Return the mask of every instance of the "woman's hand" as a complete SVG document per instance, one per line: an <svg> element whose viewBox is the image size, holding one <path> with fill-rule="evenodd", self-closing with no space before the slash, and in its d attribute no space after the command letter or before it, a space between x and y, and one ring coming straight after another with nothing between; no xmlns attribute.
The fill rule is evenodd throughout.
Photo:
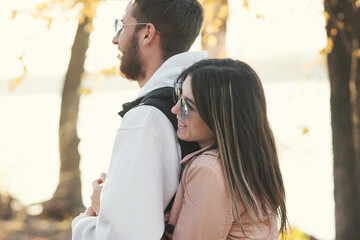
<svg viewBox="0 0 360 240"><path fill-rule="evenodd" d="M92 183L93 189L93 193L90 198L91 198L91 207L96 215L94 216L96 216L99 214L100 210L100 197L103 186L101 185L105 182L106 176L106 174L105 173L101 173L101 175L99 179L93 181Z"/></svg>
<svg viewBox="0 0 360 240"><path fill-rule="evenodd" d="M89 216L97 216L97 215L94 211L92 207L88 207L86 211L85 212L80 214L80 216L84 216L82 215Z"/></svg>

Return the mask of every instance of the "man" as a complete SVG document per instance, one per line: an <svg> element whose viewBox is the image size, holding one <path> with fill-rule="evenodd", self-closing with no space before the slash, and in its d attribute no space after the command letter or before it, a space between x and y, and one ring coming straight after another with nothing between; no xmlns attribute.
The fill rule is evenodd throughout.
<svg viewBox="0 0 360 240"><path fill-rule="evenodd" d="M144 104L138 106L142 99L157 90L167 87L172 87L176 79L183 69L206 57L206 52L187 52L200 32L203 20L202 6L195 0L134 0L127 5L125 13L121 21L115 21L118 30L113 40L122 54L117 57L121 60L120 70L126 78L137 81L141 90L135 101L131 103L123 105L124 109L120 114L124 117L118 130L114 145L108 173L102 190L99 214L91 207L83 214L75 218L72 223L73 239L103 239L124 239L129 240L160 239L164 230L164 212L176 191L179 179L181 153L178 140L173 126L166 115L156 107Z"/></svg>

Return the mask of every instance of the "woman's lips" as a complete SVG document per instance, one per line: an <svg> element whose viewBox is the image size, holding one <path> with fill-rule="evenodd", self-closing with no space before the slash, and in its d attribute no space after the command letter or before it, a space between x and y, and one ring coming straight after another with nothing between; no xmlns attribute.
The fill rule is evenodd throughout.
<svg viewBox="0 0 360 240"><path fill-rule="evenodd" d="M186 125L178 120L178 129L181 129L186 127Z"/></svg>

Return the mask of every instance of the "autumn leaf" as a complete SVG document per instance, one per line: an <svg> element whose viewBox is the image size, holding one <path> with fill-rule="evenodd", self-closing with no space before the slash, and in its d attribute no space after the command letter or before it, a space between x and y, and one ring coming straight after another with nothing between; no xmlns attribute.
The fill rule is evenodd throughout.
<svg viewBox="0 0 360 240"><path fill-rule="evenodd" d="M326 53L326 48L324 48L320 50L319 53L320 54L324 55L328 53Z"/></svg>
<svg viewBox="0 0 360 240"><path fill-rule="evenodd" d="M218 13L218 17L222 19L226 19L228 16L228 6L224 5L220 7L220 11Z"/></svg>
<svg viewBox="0 0 360 240"><path fill-rule="evenodd" d="M264 15L260 14L256 14L256 19L265 19Z"/></svg>
<svg viewBox="0 0 360 240"><path fill-rule="evenodd" d="M49 3L41 3L36 5L36 10L40 11L40 12L44 10L49 8Z"/></svg>
<svg viewBox="0 0 360 240"><path fill-rule="evenodd" d="M88 88L79 87L77 92L78 92L79 95L88 95L92 93L92 90Z"/></svg>
<svg viewBox="0 0 360 240"><path fill-rule="evenodd" d="M340 29L344 29L345 25L344 22L340 21L337 23L337 27Z"/></svg>
<svg viewBox="0 0 360 240"><path fill-rule="evenodd" d="M214 6L208 5L205 8L205 22L211 22L214 18L215 13L214 8Z"/></svg>
<svg viewBox="0 0 360 240"><path fill-rule="evenodd" d="M247 0L244 0L243 5L243 7L247 10L249 10L249 4Z"/></svg>
<svg viewBox="0 0 360 240"><path fill-rule="evenodd" d="M220 27L223 23L223 21L218 18L216 19L215 19L213 24L218 27Z"/></svg>
<svg viewBox="0 0 360 240"><path fill-rule="evenodd" d="M330 17L329 13L325 12L323 12L324 17L326 22L330 19Z"/></svg>
<svg viewBox="0 0 360 240"><path fill-rule="evenodd" d="M327 45L324 49L320 50L320 52L318 53L323 54L327 54L331 53L334 43L333 45L333 41L331 37L328 37L327 40Z"/></svg>
<svg viewBox="0 0 360 240"><path fill-rule="evenodd" d="M100 1L88 0L81 0L78 2L81 2L84 6L81 11L83 16L85 17L94 18L96 11L97 8Z"/></svg>
<svg viewBox="0 0 360 240"><path fill-rule="evenodd" d="M308 133L309 133L309 129L305 127L303 127L302 134L304 135Z"/></svg>
<svg viewBox="0 0 360 240"><path fill-rule="evenodd" d="M117 66L113 66L112 68L108 69L102 71L103 74L108 75L113 75L117 73Z"/></svg>
<svg viewBox="0 0 360 240"><path fill-rule="evenodd" d="M94 29L93 25L91 24L93 23L88 23L87 25L86 23L85 30L86 32L91 33Z"/></svg>
<svg viewBox="0 0 360 240"><path fill-rule="evenodd" d="M48 16L43 15L39 17L41 17L41 19L42 19L46 22L46 26L49 30L51 25L51 24L53 20L54 19Z"/></svg>
<svg viewBox="0 0 360 240"><path fill-rule="evenodd" d="M330 33L332 36L336 36L338 32L336 28L332 28L330 31Z"/></svg>
<svg viewBox="0 0 360 240"><path fill-rule="evenodd" d="M284 235L280 233L279 235L279 239L296 240L308 240L312 239L311 236L308 235L304 233L299 230L292 227L291 227L283 234L286 236L282 236Z"/></svg>
<svg viewBox="0 0 360 240"><path fill-rule="evenodd" d="M17 15L19 12L15 10L14 9L11 13L11 19L14 19Z"/></svg>
<svg viewBox="0 0 360 240"><path fill-rule="evenodd" d="M211 48L215 47L217 44L217 38L213 35L209 36L209 37L206 43L207 43L207 45Z"/></svg>
<svg viewBox="0 0 360 240"><path fill-rule="evenodd" d="M21 77L18 77L14 79L13 79L10 81L9 90L11 92L17 87L18 87L21 82L23 78L23 76L19 76Z"/></svg>

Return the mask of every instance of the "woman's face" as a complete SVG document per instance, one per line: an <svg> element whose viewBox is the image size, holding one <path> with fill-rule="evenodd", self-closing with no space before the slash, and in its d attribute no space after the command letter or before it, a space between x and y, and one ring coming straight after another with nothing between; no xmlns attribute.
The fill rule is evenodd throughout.
<svg viewBox="0 0 360 240"><path fill-rule="evenodd" d="M215 138L214 134L206 124L200 116L195 105L194 99L191 87L191 77L187 76L183 83L182 88L182 96L180 97L185 101L183 101L187 106L187 112L185 120L183 120L181 112L181 99L180 99L172 109L172 113L177 114L178 125L177 136L182 140L192 142L197 142L202 148L210 145L215 142Z"/></svg>

